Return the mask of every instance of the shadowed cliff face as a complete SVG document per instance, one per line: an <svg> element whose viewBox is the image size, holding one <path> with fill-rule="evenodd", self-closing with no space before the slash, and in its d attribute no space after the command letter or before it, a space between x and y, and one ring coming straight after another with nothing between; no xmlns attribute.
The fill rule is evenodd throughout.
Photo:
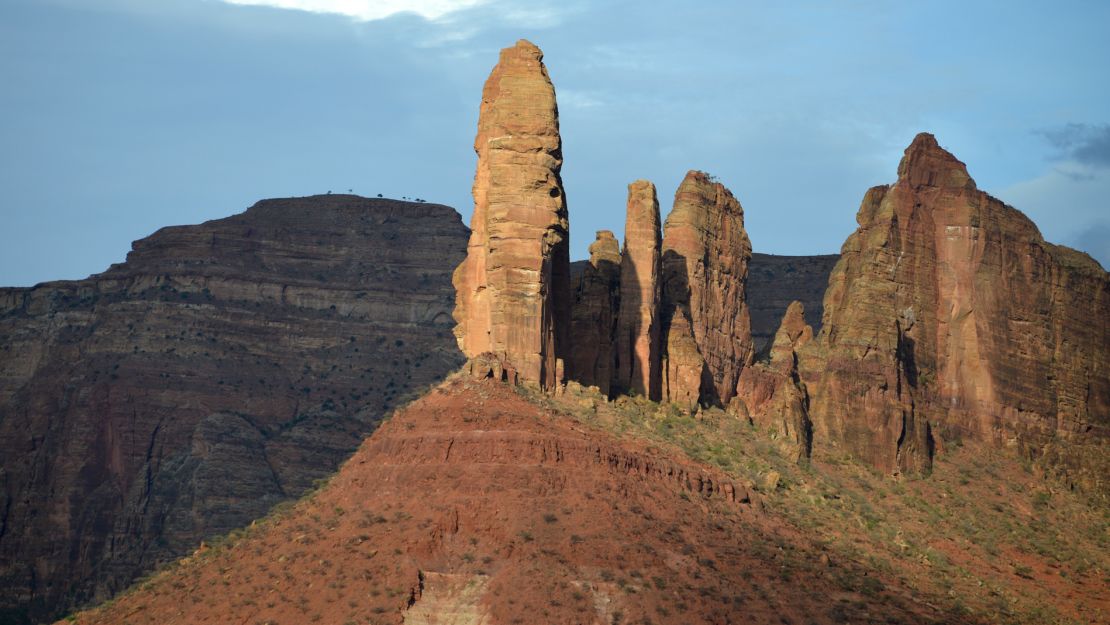
<svg viewBox="0 0 1110 625"><path fill-rule="evenodd" d="M822 304L830 274L840 255L789 256L757 253L753 252L749 266L748 291L748 304L751 311L751 331L756 350L762 353L768 349L791 302L801 301L805 310L805 322L812 326L815 334L819 331L822 318ZM584 260L571 263L572 281L578 281L589 261ZM627 285L639 286L634 279L621 280L622 295Z"/></svg>
<svg viewBox="0 0 1110 625"><path fill-rule="evenodd" d="M243 214L199 225L166 228L136 243L126 262L85 280L0 290L0 607L12 623L23 610L44 618L77 603L107 597L156 564L189 551L205 536L222 534L265 513L274 503L297 495L334 470L394 404L458 366L462 359L451 336L453 295L449 274L464 256L467 232L454 210L444 206L331 195L260 202Z"/></svg>
<svg viewBox="0 0 1110 625"><path fill-rule="evenodd" d="M805 311L805 322L812 326L815 333L819 331L823 313L823 300L830 274L840 255L790 256L753 253L749 267L747 293L747 300L751 315L752 337L757 353L769 349L780 323L790 304L796 300L802 303Z"/></svg>
<svg viewBox="0 0 1110 625"><path fill-rule="evenodd" d="M1110 428L1110 276L1087 255L1045 242L1034 224L1019 211L978 190L963 164L938 145L933 135L920 134L905 152L896 184L870 189L856 217L860 228L847 240L828 284L821 337L802 360L809 380L817 382L814 400L815 440L842 441L850 451L886 470L929 471L935 446L947 440L971 437L1000 444L1016 444L1028 458L1077 485L1105 494L1110 467L1105 451Z"/></svg>

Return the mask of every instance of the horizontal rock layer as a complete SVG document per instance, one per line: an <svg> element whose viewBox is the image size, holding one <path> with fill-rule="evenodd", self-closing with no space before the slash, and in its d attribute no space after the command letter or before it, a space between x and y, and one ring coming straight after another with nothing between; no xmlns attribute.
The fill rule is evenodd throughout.
<svg viewBox="0 0 1110 625"><path fill-rule="evenodd" d="M0 609L40 619L82 602L107 597L153 566L189 551L204 537L225 533L265 513L274 503L298 495L335 469L392 407L462 362L451 336L453 295L449 274L465 253L466 230L454 210L444 206L331 195L260 202L242 214L196 226L168 227L136 243L126 262L88 279L0 291Z"/></svg>

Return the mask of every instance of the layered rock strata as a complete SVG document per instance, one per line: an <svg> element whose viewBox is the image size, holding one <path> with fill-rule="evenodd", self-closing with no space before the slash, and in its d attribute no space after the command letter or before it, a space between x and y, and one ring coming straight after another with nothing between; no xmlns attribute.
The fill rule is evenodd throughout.
<svg viewBox="0 0 1110 625"><path fill-rule="evenodd" d="M801 380L798 365L798 351L813 339L813 329L805 323L804 308L801 302L795 301L790 304L771 345L767 360L756 363L744 369L739 379L736 394L729 406L731 411L746 418L778 440L799 459L809 456L812 445L812 427L809 416L809 397L805 383Z"/></svg>
<svg viewBox="0 0 1110 625"><path fill-rule="evenodd" d="M457 294L455 313L457 342L465 355L472 358L488 352L512 365L523 380L551 389L560 383L560 359L568 337L571 298L570 291L567 208L560 175L562 156L555 93L538 47L523 40L504 50L484 86L475 146L478 162L473 189L475 204L466 258L453 275Z"/></svg>
<svg viewBox="0 0 1110 625"><path fill-rule="evenodd" d="M661 246L660 215L655 186L647 180L639 180L629 184L626 218L624 252L621 258L619 294L620 308L615 340L616 359L614 385L620 392L638 394L657 401L660 396L661 369L660 320L660 298Z"/></svg>
<svg viewBox="0 0 1110 625"><path fill-rule="evenodd" d="M604 230L596 232L596 241L589 247L590 257L589 264L577 278L572 312L570 335L572 348L569 353L567 361L569 376L586 386L595 386L604 394L608 395L614 374L614 341L620 298L621 253L619 244L611 231Z"/></svg>
<svg viewBox="0 0 1110 625"><path fill-rule="evenodd" d="M453 209L444 206L332 195L260 202L242 214L200 225L166 228L136 243L126 262L87 279L0 290L0 608L5 620L39 622L76 604L110 596L153 567L193 549L204 538L228 532L264 514L276 502L296 496L334 470L392 408L422 387L439 379L463 361L451 337L453 292L449 273L465 254L466 229Z"/></svg>
<svg viewBox="0 0 1110 625"><path fill-rule="evenodd" d="M1076 484L1105 493L1110 469L1106 444L1110 438L1110 300L1110 275L1087 255L1045 242L1034 224L1020 212L977 189L964 164L940 147L932 135L920 134L905 152L895 184L869 190L856 217L860 227L847 241L830 279L820 339L803 359L807 379L817 380L812 411L818 436L840 441L851 451L887 471L928 471L937 441L965 436L1018 446L1025 455Z"/></svg>
<svg viewBox="0 0 1110 625"><path fill-rule="evenodd" d="M692 396L707 404L727 404L733 395L741 372L752 360L754 354L746 295L748 264L751 257L751 245L743 224L743 209L728 189L703 172L689 171L676 193L674 207L666 220L662 245L662 313L666 346L663 387L665 399L684 403Z"/></svg>

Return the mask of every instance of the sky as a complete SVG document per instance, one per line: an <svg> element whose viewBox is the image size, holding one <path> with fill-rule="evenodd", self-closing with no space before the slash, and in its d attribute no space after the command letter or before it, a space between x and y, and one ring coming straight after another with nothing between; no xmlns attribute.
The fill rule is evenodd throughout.
<svg viewBox="0 0 1110 625"><path fill-rule="evenodd" d="M1030 215L1048 240L1083 249L1110 268L1110 47L1108 2L869 2L663 2L620 0L0 0L0 286L25 286L48 280L81 278L123 261L132 241L169 225L198 223L241 212L259 199L336 192L419 198L456 207L468 224L472 209L473 143L482 86L501 49L524 37L542 47L559 103L573 259L584 258L598 228L622 235L628 182L644 177L656 183L664 215L687 169L707 170L732 190L742 205L755 251L782 254L836 253L855 226L855 215L866 188L895 180L898 159L917 132L928 131L965 163L980 187Z"/></svg>

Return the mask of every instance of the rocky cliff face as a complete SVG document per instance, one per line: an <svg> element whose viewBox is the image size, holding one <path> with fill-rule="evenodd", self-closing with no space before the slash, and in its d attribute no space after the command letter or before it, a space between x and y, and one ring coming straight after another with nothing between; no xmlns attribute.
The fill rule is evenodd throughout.
<svg viewBox="0 0 1110 625"><path fill-rule="evenodd" d="M647 180L638 180L628 185L624 254L621 258L620 275L620 309L615 341L616 347L616 373L614 385L620 391L640 394L654 400L659 400L661 379L660 310L661 235L660 228L660 215L655 186Z"/></svg>
<svg viewBox="0 0 1110 625"><path fill-rule="evenodd" d="M193 226L166 228L136 243L126 262L90 279L0 291L0 608L8 620L18 623L26 612L38 620L78 603L110 595L153 566L191 550L204 537L225 533L265 513L274 503L299 494L335 469L401 398L438 379L462 361L450 335L453 298L449 272L464 256L466 229L450 207L333 195L260 202L241 215Z"/></svg>
<svg viewBox="0 0 1110 625"><path fill-rule="evenodd" d="M595 242L589 247L590 257L589 264L577 278L572 312L568 360L569 376L586 386L595 386L607 396L610 391L610 383L614 375L614 337L620 300L620 286L621 256L620 247L612 232L604 230L597 232Z"/></svg>
<svg viewBox="0 0 1110 625"><path fill-rule="evenodd" d="M475 146L479 161L473 187L475 204L466 259L455 272L454 284L458 293L454 315L459 346L469 358L490 352L513 366L522 378L550 389L560 383L560 358L567 343L571 306L567 209L560 176L562 157L555 92L542 61L542 51L523 39L503 52L484 86Z"/></svg>
<svg viewBox="0 0 1110 625"><path fill-rule="evenodd" d="M826 293L823 327L806 377L818 380L813 413L818 436L842 441L850 450L886 470L929 470L934 447L942 440L969 436L1002 444L1016 444L1028 457L1079 485L1105 492L1110 468L1105 451L1110 434L1110 323L1110 276L1087 255L1045 242L1034 224L1021 213L976 188L963 163L941 148L930 134L920 134L905 152L895 185L870 189L857 216L859 228L846 242Z"/></svg>
<svg viewBox="0 0 1110 625"><path fill-rule="evenodd" d="M813 329L805 322L803 305L797 300L789 305L772 343L767 359L745 368L739 379L736 395L730 405L730 410L739 416L748 418L751 422L781 441L800 459L809 456L812 445L812 427L809 415L809 395L805 384L800 377L798 362L798 351L813 339Z"/></svg>
<svg viewBox="0 0 1110 625"><path fill-rule="evenodd" d="M740 373L754 355L746 296L747 277L751 246L743 222L743 209L728 189L702 172L689 171L676 193L674 207L666 220L662 248L662 313L667 347L664 388L670 399L697 397L709 404L726 404L733 396Z"/></svg>

